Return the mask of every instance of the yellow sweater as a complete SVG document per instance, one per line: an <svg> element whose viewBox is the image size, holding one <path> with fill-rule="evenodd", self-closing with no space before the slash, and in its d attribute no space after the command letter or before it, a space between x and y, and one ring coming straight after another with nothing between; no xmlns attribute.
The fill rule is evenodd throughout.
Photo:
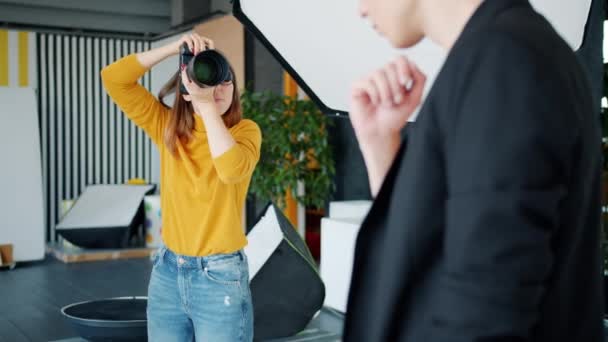
<svg viewBox="0 0 608 342"><path fill-rule="evenodd" d="M162 238L167 247L178 254L193 256L203 256L221 253L231 253L243 248L247 243L242 224L243 208L252 173L260 157L261 135L259 127L252 120L243 120L229 130L237 144L219 157L212 159L204 125L200 116L195 115L195 127L193 139L185 146L177 145L178 157L174 156L166 147L163 140L165 126L171 111L163 106L157 99L138 83L138 79L146 73L147 69L140 64L135 55L129 55L104 68L101 72L104 87L112 99L135 124L142 128L157 146L160 152L161 174Z"/></svg>

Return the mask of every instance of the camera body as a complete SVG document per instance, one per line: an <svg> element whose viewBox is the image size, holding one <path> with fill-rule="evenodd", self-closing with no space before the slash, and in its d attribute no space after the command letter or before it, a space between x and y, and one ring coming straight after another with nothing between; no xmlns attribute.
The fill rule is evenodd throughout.
<svg viewBox="0 0 608 342"><path fill-rule="evenodd" d="M205 50L195 55L191 51L185 42L180 48L180 55L179 59L180 67L180 71L185 66L187 77L200 87L212 87L227 81L232 81L233 77L228 61L222 54L215 50ZM188 93L180 79L180 90L183 95Z"/></svg>

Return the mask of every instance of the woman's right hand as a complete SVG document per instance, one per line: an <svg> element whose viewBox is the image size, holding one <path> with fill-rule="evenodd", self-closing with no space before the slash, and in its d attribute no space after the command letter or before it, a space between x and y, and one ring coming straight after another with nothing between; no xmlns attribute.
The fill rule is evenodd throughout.
<svg viewBox="0 0 608 342"><path fill-rule="evenodd" d="M187 44L190 50L194 55L208 49L214 49L214 43L211 39L201 36L195 32L188 34L184 35L177 41L170 43L169 46L170 49L173 54L180 54L180 48L184 42Z"/></svg>

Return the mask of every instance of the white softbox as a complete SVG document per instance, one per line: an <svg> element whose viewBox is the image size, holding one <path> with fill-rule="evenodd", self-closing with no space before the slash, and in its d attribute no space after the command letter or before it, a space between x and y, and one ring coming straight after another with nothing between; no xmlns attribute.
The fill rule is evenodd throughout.
<svg viewBox="0 0 608 342"><path fill-rule="evenodd" d="M391 47L386 40L375 33L367 22L359 17L357 9L358 0L307 0L303 1L267 0L234 0L233 13L273 54L296 80L301 88L313 99L326 114L345 114L348 107L348 92L353 81L369 72L382 66L399 54L404 54L417 63L427 76L426 95L445 59L445 53L432 42L425 40L410 49L398 50ZM591 0L530 0L531 4L553 24L556 29L575 51L582 45L586 21L590 10Z"/></svg>

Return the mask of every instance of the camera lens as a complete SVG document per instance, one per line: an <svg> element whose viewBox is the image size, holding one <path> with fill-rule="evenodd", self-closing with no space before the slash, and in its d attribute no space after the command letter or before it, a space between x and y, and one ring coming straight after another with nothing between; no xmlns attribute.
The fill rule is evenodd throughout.
<svg viewBox="0 0 608 342"><path fill-rule="evenodd" d="M188 64L187 72L190 79L202 87L207 86L215 86L221 83L232 79L229 65L226 59L218 52L214 50L205 50L195 56Z"/></svg>
<svg viewBox="0 0 608 342"><path fill-rule="evenodd" d="M215 82L213 82L217 76L217 67L208 62L202 62L198 61L200 62L194 64L193 69L194 67L194 72L195 78L198 82L209 85Z"/></svg>

